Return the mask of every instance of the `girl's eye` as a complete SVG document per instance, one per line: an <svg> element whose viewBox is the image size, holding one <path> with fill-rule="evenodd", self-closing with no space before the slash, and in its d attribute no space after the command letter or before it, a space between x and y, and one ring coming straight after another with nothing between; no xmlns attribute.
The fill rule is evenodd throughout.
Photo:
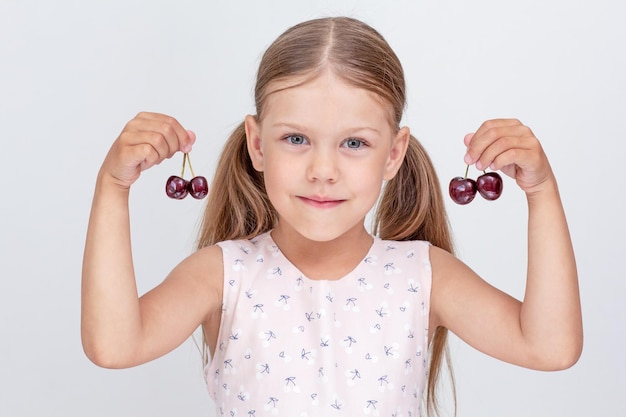
<svg viewBox="0 0 626 417"><path fill-rule="evenodd" d="M287 142L293 145L301 145L306 143L307 141L304 136L300 135L291 135L286 137Z"/></svg>
<svg viewBox="0 0 626 417"><path fill-rule="evenodd" d="M345 146L352 149L358 149L365 145L363 141L358 139L352 138L345 140Z"/></svg>

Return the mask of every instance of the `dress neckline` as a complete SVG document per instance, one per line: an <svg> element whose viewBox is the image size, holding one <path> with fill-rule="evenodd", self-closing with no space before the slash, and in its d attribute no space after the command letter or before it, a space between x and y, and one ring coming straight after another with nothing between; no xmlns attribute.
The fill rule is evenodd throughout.
<svg viewBox="0 0 626 417"><path fill-rule="evenodd" d="M304 279L308 282L323 283L328 283L344 281L351 276L356 276L363 264L369 262L368 260L373 258L375 249L380 244L381 239L375 235L369 234L372 239L372 243L365 255L351 270L339 278L333 279L312 279L305 274L290 260L284 254L277 243L274 240L271 235L271 230L259 236L258 241L263 240L267 240L271 246L275 248L276 251L279 255L283 262L299 274Z"/></svg>

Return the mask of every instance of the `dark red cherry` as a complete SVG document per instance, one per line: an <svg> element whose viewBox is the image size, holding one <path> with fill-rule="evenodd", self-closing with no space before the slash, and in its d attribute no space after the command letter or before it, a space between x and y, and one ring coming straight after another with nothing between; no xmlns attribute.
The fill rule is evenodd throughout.
<svg viewBox="0 0 626 417"><path fill-rule="evenodd" d="M191 179L188 184L188 189L189 193L193 198L200 199L204 198L208 193L209 189L207 179L203 176L196 176Z"/></svg>
<svg viewBox="0 0 626 417"><path fill-rule="evenodd" d="M501 196L503 188L503 182L501 177L498 173L494 172L486 172L477 178L476 182L478 191L482 197L488 200L496 200Z"/></svg>
<svg viewBox="0 0 626 417"><path fill-rule="evenodd" d="M166 193L170 198L177 199L183 199L187 196L188 192L188 181L178 176L173 175L168 178L166 185Z"/></svg>
<svg viewBox="0 0 626 417"><path fill-rule="evenodd" d="M477 184L473 179L465 177L455 177L450 181L449 188L449 192L450 196L454 202L458 204L463 205L470 203L474 198L476 194L477 190Z"/></svg>

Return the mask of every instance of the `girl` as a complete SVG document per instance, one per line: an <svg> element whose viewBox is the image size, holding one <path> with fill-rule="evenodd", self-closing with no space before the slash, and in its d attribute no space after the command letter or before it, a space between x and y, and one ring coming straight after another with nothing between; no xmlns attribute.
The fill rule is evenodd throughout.
<svg viewBox="0 0 626 417"><path fill-rule="evenodd" d="M286 31L268 48L260 64L255 93L257 115L248 115L227 141L209 195L197 251L177 265L161 284L141 297L137 294L129 235L129 190L142 171L180 152L190 152L196 136L169 116L142 112L127 124L104 160L97 180L84 257L82 304L82 337L86 355L97 365L113 368L131 367L157 358L178 346L201 325L211 360L206 363L206 380L220 415L346 415L375 414L385 416L418 415L425 387L429 411L437 408L435 386L445 355L448 329L482 352L508 362L533 369L558 371L576 363L582 348L582 329L575 260L555 178L542 148L530 129L516 120L489 120L465 138L467 164L505 172L525 191L529 205L527 290L522 303L490 286L454 255L439 183L426 152L401 122L405 99L404 73L397 57L376 30L351 18L324 18L301 23ZM378 203L372 235L364 227L365 216Z"/></svg>

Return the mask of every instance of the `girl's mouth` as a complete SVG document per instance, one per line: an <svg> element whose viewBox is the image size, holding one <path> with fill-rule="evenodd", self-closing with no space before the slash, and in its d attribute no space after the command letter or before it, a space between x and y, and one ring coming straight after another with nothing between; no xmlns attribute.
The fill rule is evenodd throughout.
<svg viewBox="0 0 626 417"><path fill-rule="evenodd" d="M306 204L318 208L332 208L337 206L344 202L345 200L322 196L299 196L298 198Z"/></svg>

